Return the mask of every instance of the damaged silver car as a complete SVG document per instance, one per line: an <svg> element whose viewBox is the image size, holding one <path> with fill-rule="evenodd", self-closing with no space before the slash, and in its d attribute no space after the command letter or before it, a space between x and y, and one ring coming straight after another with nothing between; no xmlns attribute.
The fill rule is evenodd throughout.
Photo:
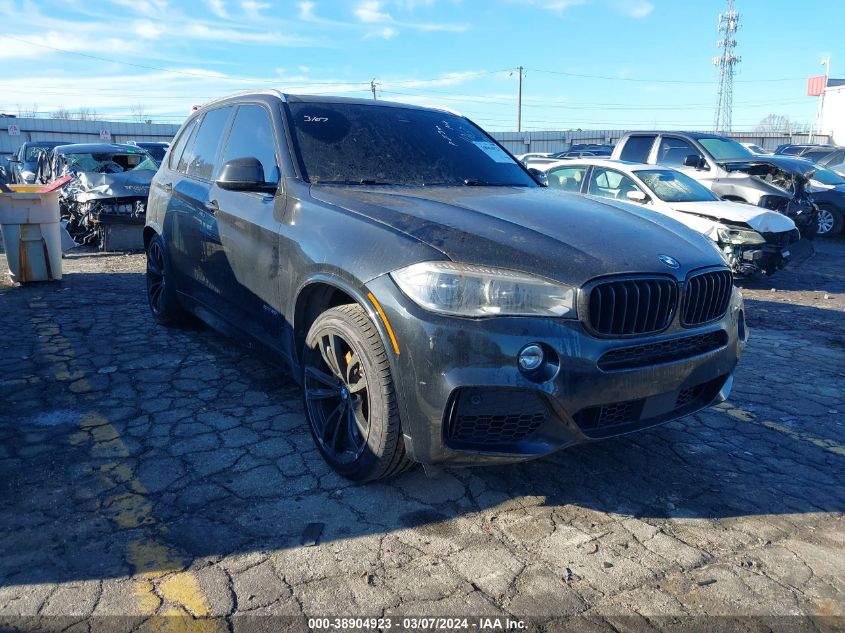
<svg viewBox="0 0 845 633"><path fill-rule="evenodd" d="M40 161L39 180L46 183L70 175L68 183L62 187L60 194L60 210L67 230L77 244L94 245L105 251L143 249L143 228L146 216L146 206L151 181L158 167L153 158L140 147L115 144L74 144L56 147L46 161Z"/></svg>

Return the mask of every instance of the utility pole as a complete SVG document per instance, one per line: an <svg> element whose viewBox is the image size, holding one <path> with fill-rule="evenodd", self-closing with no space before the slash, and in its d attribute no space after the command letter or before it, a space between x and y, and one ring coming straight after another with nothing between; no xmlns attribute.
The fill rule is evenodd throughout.
<svg viewBox="0 0 845 633"><path fill-rule="evenodd" d="M734 9L734 0L727 0L727 11L719 15L717 29L720 34L720 39L716 43L722 54L713 58L713 64L719 68L719 79L716 110L714 120L714 131L724 133L731 133L732 123L733 83L735 67L740 61L740 57L734 54L734 49L737 44L734 36L740 25L740 14Z"/></svg>
<svg viewBox="0 0 845 633"><path fill-rule="evenodd" d="M519 66L518 69L519 76L518 77L518 127L517 131L521 133L522 109L522 93L523 71L523 66Z"/></svg>
<svg viewBox="0 0 845 633"><path fill-rule="evenodd" d="M376 83L375 78L373 78L371 82L371 89L373 96L373 100L377 100L376 89L377 84Z"/></svg>

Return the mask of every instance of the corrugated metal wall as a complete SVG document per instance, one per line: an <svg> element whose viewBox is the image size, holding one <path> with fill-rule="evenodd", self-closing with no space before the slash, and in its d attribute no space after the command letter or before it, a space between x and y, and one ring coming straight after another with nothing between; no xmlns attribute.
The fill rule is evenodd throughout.
<svg viewBox="0 0 845 633"><path fill-rule="evenodd" d="M93 121L35 118L0 117L0 158L6 158L17 150L21 144L28 141L51 140L69 141L73 143L101 141L100 133L104 128L111 133L111 141L119 143L133 140L140 141L162 141L169 142L181 126L173 124L155 124L101 121ZM20 136L9 136L8 129L10 125L17 126L20 131Z"/></svg>
<svg viewBox="0 0 845 633"><path fill-rule="evenodd" d="M539 131L517 132L491 132L490 134L515 155L530 152L556 152L568 150L573 143L615 144L628 130L582 130L580 131ZM830 143L830 137L826 135L808 134L763 134L751 132L739 132L728 135L741 142L755 143L766 149L774 149L781 144L794 143Z"/></svg>

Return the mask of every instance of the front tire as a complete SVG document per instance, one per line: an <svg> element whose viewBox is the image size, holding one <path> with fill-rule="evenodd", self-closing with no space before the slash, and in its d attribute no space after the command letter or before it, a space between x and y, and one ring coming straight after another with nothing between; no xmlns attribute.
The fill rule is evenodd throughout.
<svg viewBox="0 0 845 633"><path fill-rule="evenodd" d="M317 318L308 332L302 357L302 381L306 415L315 444L326 462L342 476L357 481L370 481L395 476L412 465L405 452L393 380L386 351L377 330L361 306L351 304L328 309Z"/></svg>
<svg viewBox="0 0 845 633"><path fill-rule="evenodd" d="M158 324L168 326L175 326L183 323L188 319L189 315L180 304L173 285L170 265L166 253L164 241L160 235L154 235L146 248L147 262L146 278L147 300L153 317Z"/></svg>
<svg viewBox="0 0 845 633"><path fill-rule="evenodd" d="M840 210L827 205L819 205L818 210L818 229L817 236L822 237L831 237L837 235L842 231L844 218Z"/></svg>

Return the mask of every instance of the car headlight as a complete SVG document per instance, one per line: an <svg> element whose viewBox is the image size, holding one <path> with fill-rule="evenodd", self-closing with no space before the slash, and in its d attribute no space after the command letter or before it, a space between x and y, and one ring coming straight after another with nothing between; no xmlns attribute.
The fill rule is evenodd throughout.
<svg viewBox="0 0 845 633"><path fill-rule="evenodd" d="M717 234L719 241L729 244L741 245L762 244L766 242L765 238L755 231L751 230L739 229L723 227L717 228Z"/></svg>
<svg viewBox="0 0 845 633"><path fill-rule="evenodd" d="M576 318L576 291L573 287L517 271L482 266L441 261L437 262L422 262L391 272L391 276L406 296L422 307L433 312L470 317L505 316L536 316Z"/></svg>

